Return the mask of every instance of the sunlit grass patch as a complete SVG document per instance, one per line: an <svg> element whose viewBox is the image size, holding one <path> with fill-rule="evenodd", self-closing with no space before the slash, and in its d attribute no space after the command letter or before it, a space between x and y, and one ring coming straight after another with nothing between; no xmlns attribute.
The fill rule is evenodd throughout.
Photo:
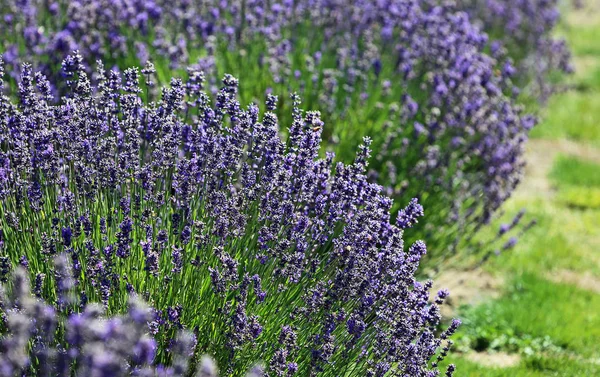
<svg viewBox="0 0 600 377"><path fill-rule="evenodd" d="M522 208L526 208L523 222L536 221L536 225L529 229L523 234L519 234L518 230L512 232L506 236L518 236L518 242L514 248L501 252L499 256L492 256L484 267L490 272L510 275L548 271L559 268L581 272L587 271L600 276L600 255L597 251L600 245L597 241L597 227L600 222L600 211L592 209L592 201L581 199L582 204L589 207L567 206L562 200L562 190L549 196L531 200L530 195L522 196L519 190L515 196L507 202L505 208L505 215L496 221L481 238L492 238L501 225L510 222L515 214ZM488 246L486 250L498 248L502 243Z"/></svg>
<svg viewBox="0 0 600 377"><path fill-rule="evenodd" d="M600 145L600 114L597 109L600 109L600 96L593 93L574 91L569 91L554 96L550 101L542 116L544 120L542 124L538 125L532 132L531 137L556 139L563 138L570 139L575 141Z"/></svg>
<svg viewBox="0 0 600 377"><path fill-rule="evenodd" d="M558 192L557 197L558 202L566 206L576 209L600 209L600 188L580 187L565 187Z"/></svg>

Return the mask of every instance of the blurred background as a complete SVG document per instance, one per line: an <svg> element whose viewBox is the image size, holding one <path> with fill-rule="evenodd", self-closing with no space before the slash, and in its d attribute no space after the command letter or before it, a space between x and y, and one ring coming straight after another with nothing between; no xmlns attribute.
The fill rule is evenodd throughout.
<svg viewBox="0 0 600 377"><path fill-rule="evenodd" d="M562 20L556 34L566 38L572 50L575 74L561 81L561 91L552 96L541 114L541 122L533 131L527 145L525 178L505 207L506 216L497 223L510 222L510 216L524 207L537 224L520 237L519 244L500 258L493 258L478 271L445 271L435 284L448 287L453 295L451 313L462 318L464 324L456 340L460 352L452 355L449 361L457 363L459 375L467 376L600 376L600 2L595 0L562 4Z"/></svg>

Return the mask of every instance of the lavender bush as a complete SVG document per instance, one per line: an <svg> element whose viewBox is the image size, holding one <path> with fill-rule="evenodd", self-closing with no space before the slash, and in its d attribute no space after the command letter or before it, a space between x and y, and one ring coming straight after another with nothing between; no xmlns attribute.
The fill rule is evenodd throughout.
<svg viewBox="0 0 600 377"><path fill-rule="evenodd" d="M298 95L292 95L292 120L285 139L280 138L276 96L268 96L263 110L253 104L243 108L238 100L238 80L227 74L213 100L204 90L205 76L191 69L186 82L176 79L158 91L154 83L155 68L149 62L142 70L106 71L100 62L96 71L97 87L92 86L79 55L70 56L62 64L66 93L60 100L52 98L50 82L26 64L22 66L16 104L6 96L0 97L0 211L2 279L17 264L27 267L36 293L61 311L88 314L90 303L100 303L108 316L126 312L130 295L139 295L156 310L148 329L157 345L155 364L169 364L177 333L184 327L198 336L193 355L211 354L226 375L239 375L262 359L270 376L296 375L439 376L437 363L444 358L451 343L446 341L460 323L456 320L445 330L438 333L441 318L438 307L449 293L442 290L429 302L430 281L421 284L413 276L427 248L421 240L404 249L403 232L418 222L424 211L415 199L392 220L390 212L394 202L366 176L371 140L365 139L351 164L336 162L333 153L318 157L324 123L317 111L302 112ZM72 283L50 262L59 252L67 255L74 272ZM63 297L71 283L79 299L77 305Z"/></svg>
<svg viewBox="0 0 600 377"><path fill-rule="evenodd" d="M241 79L241 104L260 102L269 93L280 98L277 115L286 122L292 122L293 102L287 99L290 92L300 92L308 107L321 109L325 126L323 134L328 143L326 150L335 151L342 162L351 163L354 158L352 150L366 135L372 137L372 147L376 152L370 166L369 179L384 185L387 194L397 199L394 214L416 196L428 210L427 226L420 224L405 235L409 240L428 239L434 256L444 257L464 245L464 241L491 218L519 181L523 164L522 146L536 119L524 114L513 98L520 92L511 79L517 72L511 60L500 48L487 55L489 41L487 35L474 26L465 12L451 2L430 0L342 1L201 1L126 0L118 1L89 0L44 2L10 0L3 5L5 22L2 30L6 61L16 74L22 57L33 62L48 77L60 77L60 59L78 47L88 67L99 57L111 67L143 64L152 56L158 81L167 84L170 71L192 64L205 74L208 91L216 95L219 77L230 72ZM56 78L54 92L66 93L69 89Z"/></svg>

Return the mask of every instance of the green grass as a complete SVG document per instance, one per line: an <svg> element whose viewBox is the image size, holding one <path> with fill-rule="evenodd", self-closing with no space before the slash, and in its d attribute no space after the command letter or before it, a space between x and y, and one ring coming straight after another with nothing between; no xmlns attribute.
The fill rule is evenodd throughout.
<svg viewBox="0 0 600 377"><path fill-rule="evenodd" d="M596 376L600 374L600 366L593 363L574 360L568 357L551 355L546 357L540 356L527 357L516 366L507 368L500 368L486 367L464 359L459 360L456 364L458 369L457 376L470 377L520 377L581 376Z"/></svg>
<svg viewBox="0 0 600 377"><path fill-rule="evenodd" d="M594 236L587 233L590 226L594 227L600 220L600 211L591 211L585 213L555 206L542 206L538 203L534 203L529 206L528 217L536 219L538 224L521 237L517 246L514 250L506 252L502 257L492 260L490 268L494 269L498 268L508 270L512 273L535 273L541 271L549 271L553 269L567 269L581 272L591 270L595 273L600 273L600 266L590 265L588 256L596 250L585 241Z"/></svg>
<svg viewBox="0 0 600 377"><path fill-rule="evenodd" d="M542 115L544 121L533 130L531 136L535 138L558 139L567 139L579 142L590 143L594 145L600 146L600 112L596 109L600 109L600 92L596 91L583 91L573 90L568 92L559 94L551 98L545 110Z"/></svg>
<svg viewBox="0 0 600 377"><path fill-rule="evenodd" d="M600 375L600 255L600 163L593 162L588 155L577 157L577 150L560 151L560 143L547 141L565 139L583 145L595 156L600 156L600 35L600 17L589 10L571 12L560 30L572 47L577 73L565 82L570 90L554 95L542 113L542 121L532 134L534 139L546 139L543 143L531 142L532 154L536 156L528 170L529 175L504 208L506 215L494 224L493 231L502 223L508 223L519 209L526 208L525 221L536 219L537 225L522 235L516 247L490 260L484 268L489 272L503 277L506 283L499 297L473 307L463 306L458 312L464 323L456 338L456 352L446 361L458 364L457 376L544 376L559 376L572 377ZM504 367L490 367L469 357L475 351L519 354L521 358L516 365ZM563 277L566 271L571 278Z"/></svg>
<svg viewBox="0 0 600 377"><path fill-rule="evenodd" d="M600 209L600 189L596 188L582 187L566 187L558 192L558 201L562 204L573 208L584 209Z"/></svg>
<svg viewBox="0 0 600 377"><path fill-rule="evenodd" d="M576 158L577 157L560 155L556 160L549 176L558 190L557 197L557 201L562 205L578 209L600 209L600 164Z"/></svg>
<svg viewBox="0 0 600 377"><path fill-rule="evenodd" d="M589 8L581 10L573 11L569 9L565 9L563 18L564 22L562 24L559 32L561 36L567 39L570 47L574 55L578 57L589 55L600 55L600 46L597 42L600 38L600 28L598 28L598 17L597 12L598 8L595 0L586 0Z"/></svg>
<svg viewBox="0 0 600 377"><path fill-rule="evenodd" d="M568 156L560 155L556 160L552 169L550 176L556 184L562 186L567 185L571 185L589 187L600 187L600 165L593 162L586 161L572 156Z"/></svg>
<svg viewBox="0 0 600 377"><path fill-rule="evenodd" d="M597 204L600 197L600 182L594 174L600 166L591 162L559 154L546 173L548 181L558 187L547 192L533 193L527 181L506 206L506 215L495 224L506 223L519 208L527 208L526 218L535 218L538 224L522 236L516 247L491 260L485 267L488 271L502 274L507 282L500 297L475 307L463 307L459 313L465 324L457 335L457 348L462 351L468 350L516 353L523 357L518 365L510 368L491 368L469 361L467 356L460 354L450 359L458 364L461 376L567 376L598 375L600 371L600 350L597 346L600 342L600 294L588 287L580 287L572 281L560 281L560 271L571 271L575 276L587 274L600 283L600 236L597 228L600 223L600 208ZM573 205L576 200L581 205ZM568 195L573 197L567 202Z"/></svg>
<svg viewBox="0 0 600 377"><path fill-rule="evenodd" d="M550 338L552 344L566 354L574 353L590 359L600 357L600 351L597 346L600 335L600 296L594 292L583 290L569 284L553 283L535 274L524 274L515 277L502 297L467 311L465 335L475 338L474 343L479 349L488 349L482 345L496 340L490 334L508 334L517 340ZM510 342L508 344L501 348L510 348Z"/></svg>

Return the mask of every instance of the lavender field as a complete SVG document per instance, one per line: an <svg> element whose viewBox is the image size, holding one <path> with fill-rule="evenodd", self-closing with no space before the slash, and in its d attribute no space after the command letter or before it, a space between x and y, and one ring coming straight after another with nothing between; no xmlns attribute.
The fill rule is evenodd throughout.
<svg viewBox="0 0 600 377"><path fill-rule="evenodd" d="M527 0L1 0L0 13L0 376L418 376L600 376L600 105L600 3L588 1Z"/></svg>

